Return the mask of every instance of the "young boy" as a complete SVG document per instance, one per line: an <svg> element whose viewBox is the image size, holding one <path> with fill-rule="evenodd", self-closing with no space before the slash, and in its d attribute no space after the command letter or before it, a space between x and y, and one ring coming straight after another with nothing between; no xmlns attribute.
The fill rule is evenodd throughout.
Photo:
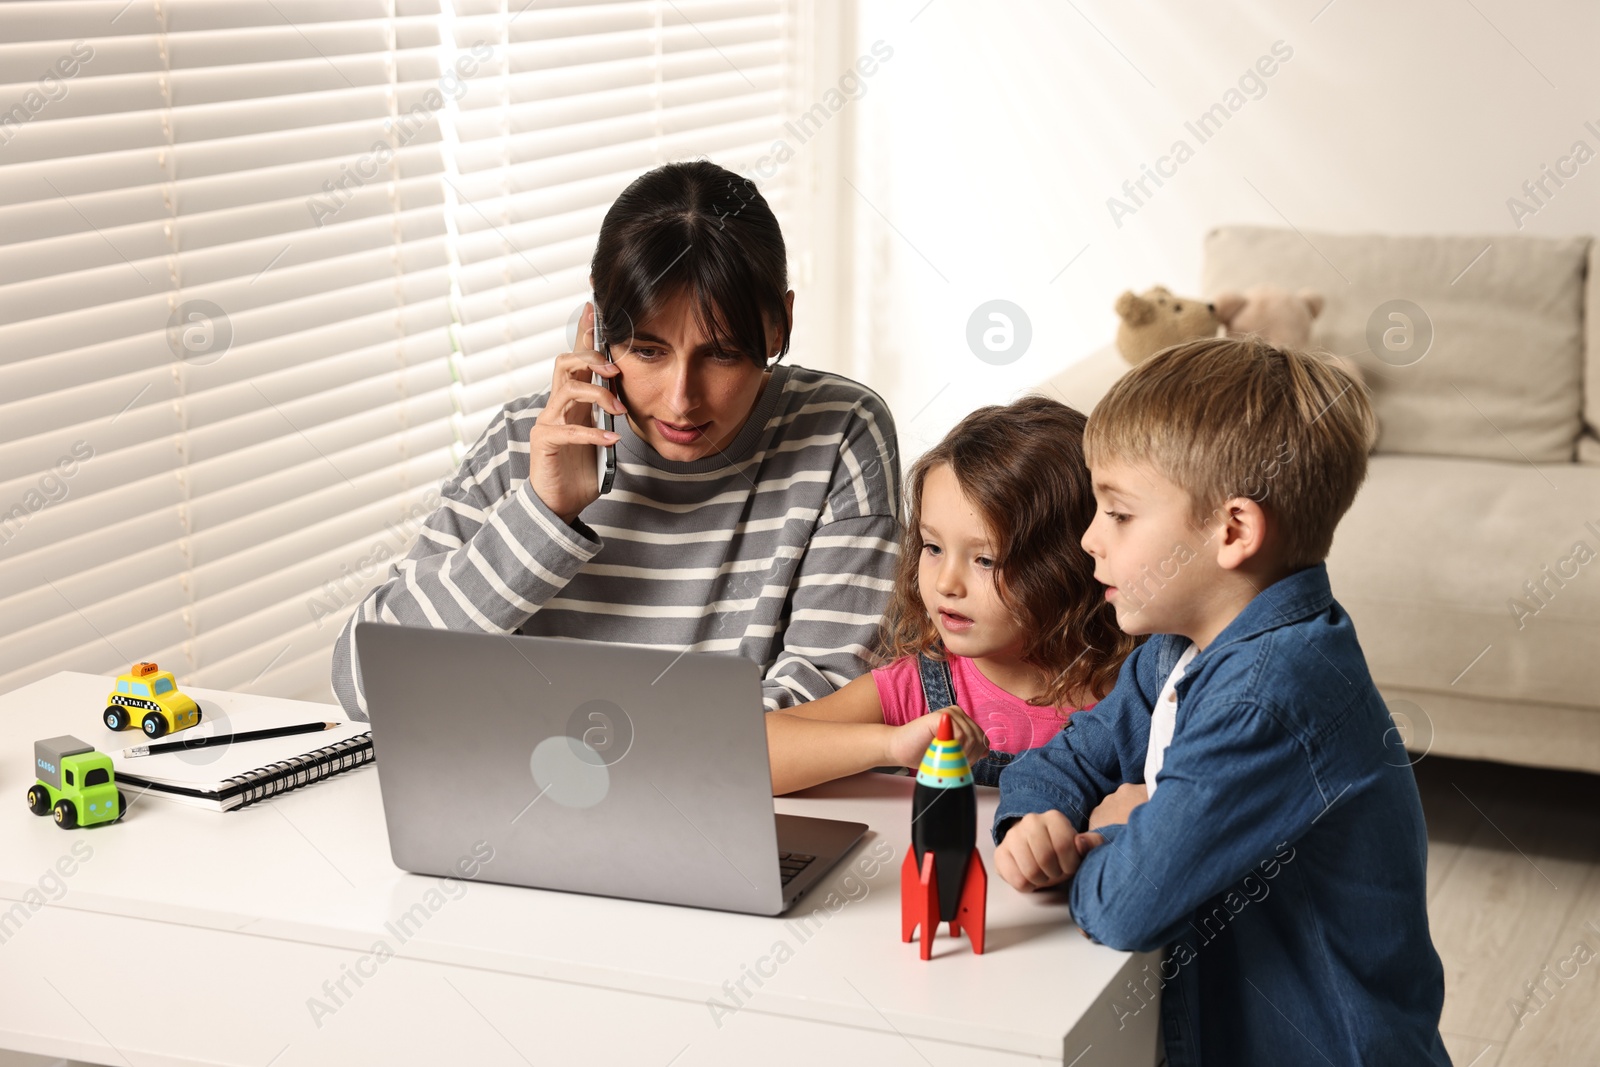
<svg viewBox="0 0 1600 1067"><path fill-rule="evenodd" d="M1444 993L1442 965L1430 939L1425 902L1426 830L1411 765L1370 675L1349 616L1331 596L1325 561L1336 527L1363 479L1376 424L1361 386L1326 362L1253 339L1219 338L1170 348L1127 372L1090 415L1084 445L1100 511L1082 539L1124 632L1154 635L1125 660L1113 691L1091 711L1077 713L1050 743L1018 758L1003 772L994 831L996 873L1021 892L1070 882L1072 914L1087 937L1121 950L1167 950L1115 1012L1123 1019L1159 996L1168 1065L1335 1064L1450 1064L1437 1031ZM1132 795L1121 820L1086 833L1085 816L1110 794Z"/></svg>

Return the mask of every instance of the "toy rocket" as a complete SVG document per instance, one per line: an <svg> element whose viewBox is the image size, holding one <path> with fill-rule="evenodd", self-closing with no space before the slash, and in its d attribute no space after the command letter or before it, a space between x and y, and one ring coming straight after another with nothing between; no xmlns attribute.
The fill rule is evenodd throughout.
<svg viewBox="0 0 1600 1067"><path fill-rule="evenodd" d="M930 960L932 940L941 921L949 922L951 936L959 936L964 928L977 955L983 953L987 876L976 846L976 802L973 775L959 742L955 740L949 714L941 716L937 734L925 753L916 778L913 796L912 847L908 849L901 871L902 941L909 942L920 925L921 959Z"/></svg>

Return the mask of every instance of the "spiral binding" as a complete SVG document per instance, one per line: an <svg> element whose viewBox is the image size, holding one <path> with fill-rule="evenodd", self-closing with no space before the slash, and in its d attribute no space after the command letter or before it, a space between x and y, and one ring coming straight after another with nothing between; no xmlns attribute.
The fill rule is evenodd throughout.
<svg viewBox="0 0 1600 1067"><path fill-rule="evenodd" d="M275 762L255 771L225 780L217 795L223 801L237 797L241 798L240 807L277 795L332 776L372 761L374 757L370 731L289 760Z"/></svg>

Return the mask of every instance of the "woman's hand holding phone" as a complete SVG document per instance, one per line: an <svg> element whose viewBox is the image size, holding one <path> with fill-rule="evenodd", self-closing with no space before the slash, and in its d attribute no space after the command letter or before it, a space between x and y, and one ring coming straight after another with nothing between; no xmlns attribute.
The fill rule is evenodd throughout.
<svg viewBox="0 0 1600 1067"><path fill-rule="evenodd" d="M536 420L530 435L530 485L545 505L568 523L599 496L595 450L618 440L620 435L595 427L592 407L597 404L614 415L626 417L626 410L619 397L591 379L596 374L611 380L621 371L594 348L594 305L587 304L580 320L575 349L556 358L548 402Z"/></svg>

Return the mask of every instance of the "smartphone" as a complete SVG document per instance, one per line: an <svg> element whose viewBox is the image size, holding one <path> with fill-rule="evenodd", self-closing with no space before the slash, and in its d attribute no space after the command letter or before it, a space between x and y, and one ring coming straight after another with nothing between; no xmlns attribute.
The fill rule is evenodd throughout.
<svg viewBox="0 0 1600 1067"><path fill-rule="evenodd" d="M596 448L597 470L597 482L600 495L607 494L613 486L617 467L615 444L607 444ZM594 349L603 355L608 363L612 361L609 342L605 334L601 312L598 304L591 293L591 301L594 311ZM615 415L596 404L594 408L596 427L609 432L615 432ZM594 384L602 385L614 396L619 395L613 379L592 373L591 379Z"/></svg>

